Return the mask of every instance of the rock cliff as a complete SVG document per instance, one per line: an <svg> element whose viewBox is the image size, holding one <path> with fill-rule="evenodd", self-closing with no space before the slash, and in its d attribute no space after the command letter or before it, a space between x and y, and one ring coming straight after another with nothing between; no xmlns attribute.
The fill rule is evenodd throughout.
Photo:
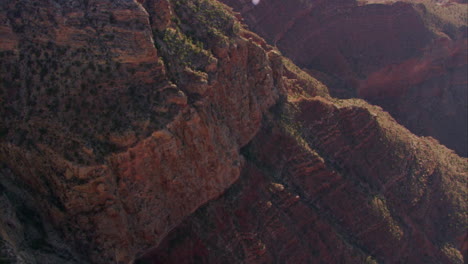
<svg viewBox="0 0 468 264"><path fill-rule="evenodd" d="M312 0L296 0L287 2L278 0L261 1L257 6L252 5L250 0L222 0L241 13L249 27L279 49L301 67L307 69L311 74L327 84L332 95L342 98L360 97L370 102L381 106L395 117L399 123L405 126L417 135L432 136L448 147L457 151L459 155L466 156L468 152L467 129L468 125L467 106L467 38L466 31L468 14L466 2L426 0L379 1L335 0L330 1Z"/></svg>
<svg viewBox="0 0 468 264"><path fill-rule="evenodd" d="M209 200L218 196L238 178L243 164L239 149L250 141L259 129L262 113L275 103L281 93L281 65L276 56L252 40L243 37L239 23L222 7L207 1L60 1L1 1L2 31L10 42L2 43L1 85L1 142L0 146L2 206L7 212L1 216L2 237L10 244L15 245L18 256L28 262L48 263L51 251L65 251L63 258L72 260L72 255L89 258L93 263L128 263L143 250L156 244L185 217ZM72 252L62 250L55 236L67 242ZM29 226L23 220L33 221Z"/></svg>
<svg viewBox="0 0 468 264"><path fill-rule="evenodd" d="M213 0L119 0L22 1L7 0L0 2L0 81L0 253L1 261L16 263L111 263L154 262L253 263L279 261L368 262L400 259L463 263L466 219L466 161L429 138L418 138L399 125L385 112L362 101L332 99L324 85L298 68L256 34L246 30L229 8Z"/></svg>
<svg viewBox="0 0 468 264"><path fill-rule="evenodd" d="M466 161L431 138L418 138L400 125L385 112L358 99L342 100L296 94L289 90L288 102L267 115L261 130L248 146L241 150L247 160L239 181L219 199L208 203L169 234L160 246L143 257L141 263L403 263L463 263L467 246L465 225L466 221Z"/></svg>

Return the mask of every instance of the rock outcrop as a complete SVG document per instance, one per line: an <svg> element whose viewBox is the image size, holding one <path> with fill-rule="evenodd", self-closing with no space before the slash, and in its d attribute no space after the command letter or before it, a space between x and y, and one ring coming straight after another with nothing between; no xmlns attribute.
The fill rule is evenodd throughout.
<svg viewBox="0 0 468 264"><path fill-rule="evenodd" d="M328 86L332 95L342 98L360 97L370 102L381 106L395 117L397 121L419 136L432 136L450 148L456 150L459 155L466 156L468 152L467 129L468 125L467 104L467 38L466 31L468 14L466 3L457 3L453 1L420 0L414 1L372 1L340 0L325 1L299 0L286 2L278 0L262 1L256 6L252 5L250 0L222 0L242 14L251 29L279 48L285 55Z"/></svg>
<svg viewBox="0 0 468 264"><path fill-rule="evenodd" d="M1 15L3 19L2 34L11 41L2 45L1 83L1 142L0 146L2 205L6 212L0 216L2 237L16 248L18 256L28 262L48 263L53 261L47 252L62 252L63 261L80 262L83 257L94 263L129 263L132 258L157 243L185 217L209 200L221 195L239 176L243 163L239 149L250 141L259 129L263 113L279 99L282 88L281 60L254 41L242 36L241 26L223 6L206 1L62 1L39 1L2 1ZM60 249L60 237L70 249ZM23 220L28 218L33 222L29 226Z"/></svg>
<svg viewBox="0 0 468 264"><path fill-rule="evenodd" d="M246 163L239 181L221 198L204 206L171 233L159 247L142 258L142 263L390 263L464 263L466 248L466 198L467 162L431 138L418 138L402 127L381 108L369 105L361 100L338 100L325 97L308 97L290 93L288 103L277 109L265 120L262 130L242 152L246 158Z"/></svg>
<svg viewBox="0 0 468 264"><path fill-rule="evenodd" d="M18 1L7 0L0 2L0 57L0 254L1 260L23 263L128 263L145 261L218 263L305 262L309 261L370 263L397 260L462 263L466 244L466 161L430 138L419 138L400 126L385 112L360 100L337 100L328 95L327 87L298 68L256 34L246 30L227 6L211 0L122 0Z"/></svg>

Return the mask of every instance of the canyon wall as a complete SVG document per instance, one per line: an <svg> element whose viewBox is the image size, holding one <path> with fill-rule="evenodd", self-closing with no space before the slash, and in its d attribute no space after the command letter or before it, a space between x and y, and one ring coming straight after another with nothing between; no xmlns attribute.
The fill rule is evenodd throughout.
<svg viewBox="0 0 468 264"><path fill-rule="evenodd" d="M15 244L17 256L27 262L47 263L51 261L50 252L65 252L59 256L82 264L80 257L95 263L128 263L140 252L156 244L185 217L209 200L218 196L238 178L244 161L238 150L250 141L259 129L263 113L280 97L282 88L281 64L276 55L252 40L242 36L239 23L220 6L204 1L144 1L45 1L2 1L2 38L8 38L10 42L2 42L1 87L1 142L0 146L2 206L6 211L1 217L1 235L8 244ZM62 239L70 249L61 249Z"/></svg>
<svg viewBox="0 0 468 264"><path fill-rule="evenodd" d="M281 50L284 54L328 86L332 95L341 98L349 98L358 97L381 106L395 117L397 121L418 135L434 137L443 144L456 151L459 155L466 156L468 152L467 129L468 125L467 104L467 38L466 31L468 15L466 3L457 3L453 1L418 0L414 1L378 1L334 0L330 1L312 0L303 1L299 0L286 2L278 0L261 1L256 7L248 0L222 0L242 14L249 27Z"/></svg>
<svg viewBox="0 0 468 264"><path fill-rule="evenodd" d="M414 263L462 263L466 249L466 204L467 162L431 138L419 138L398 124L385 112L360 100L341 100L330 97L326 86L300 69L264 40L239 22L239 15L215 0L121 0L19 1L7 0L0 3L0 117L0 260L15 263L192 263L264 263L279 262L306 263L311 261L369 263L404 260Z"/></svg>
<svg viewBox="0 0 468 264"><path fill-rule="evenodd" d="M289 89L288 103L275 109L265 120L261 131L242 151L247 161L239 181L219 199L205 205L168 235L160 246L143 257L139 263L429 263L465 263L467 245L465 225L466 221L466 161L431 138L417 138L380 108L356 99L344 100L298 95Z"/></svg>

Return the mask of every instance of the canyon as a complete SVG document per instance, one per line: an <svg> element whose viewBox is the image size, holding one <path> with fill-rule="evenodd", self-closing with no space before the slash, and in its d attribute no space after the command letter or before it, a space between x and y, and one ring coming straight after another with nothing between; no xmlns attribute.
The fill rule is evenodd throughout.
<svg viewBox="0 0 468 264"><path fill-rule="evenodd" d="M467 124L467 55L467 1L439 1L427 0L381 1L377 0L363 1L350 0L314 1L293 0L288 2L277 0L262 1L256 7L248 0L222 0L241 14L250 28L264 38L271 44L279 48L281 52L328 86L332 95L341 98L349 98L358 97L380 106L391 114L401 124L417 135L433 137L466 158L468 151Z"/></svg>
<svg viewBox="0 0 468 264"><path fill-rule="evenodd" d="M243 24L241 15L222 3L212 0L55 0L23 1L5 0L0 3L0 193L0 262L11 263L433 263L463 263L467 258L467 160L430 137L419 137L400 125L386 110L360 99L342 99L357 91L347 88L340 94L334 90L329 74L306 67L279 44L275 47L261 30L256 30L265 40ZM398 72L413 66L410 56L414 50L403 47L401 57L389 56L367 73L371 76L360 87L388 87L379 72L389 61L402 64L390 71L401 78ZM415 45L425 45L434 35L425 32L422 39L414 38ZM448 57L443 53L426 55L434 60ZM456 52L457 60L449 62L457 67L464 63ZM341 77L353 75L344 66ZM447 46L452 52L455 44L451 40ZM329 41L318 37L312 42ZM281 53L291 57L301 68Z"/></svg>

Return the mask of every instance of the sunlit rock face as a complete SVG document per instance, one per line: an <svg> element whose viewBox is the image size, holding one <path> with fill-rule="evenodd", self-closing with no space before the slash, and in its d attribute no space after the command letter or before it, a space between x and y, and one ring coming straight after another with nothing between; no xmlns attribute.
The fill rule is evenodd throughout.
<svg viewBox="0 0 468 264"><path fill-rule="evenodd" d="M204 206L169 234L158 248L144 256L141 263L322 263L458 263L463 264L466 240L464 227L466 204L463 197L466 193L466 159L462 159L430 138L419 138L409 132L379 108L358 100L331 101L321 97L301 98L293 97L283 109L276 109L281 117L268 120L254 139L242 152L247 160L239 181L219 199Z"/></svg>
<svg viewBox="0 0 468 264"><path fill-rule="evenodd" d="M340 100L330 97L327 87L301 70L260 37L240 24L237 14L217 1L201 0L170 0L20 1L0 1L0 226L0 258L25 263L132 263L137 260L161 263L259 263L284 262L369 263L401 259L414 263L462 263L466 246L466 161L430 138L419 138L400 126L385 112L360 100ZM256 7L265 7L267 1L260 1Z"/></svg>
<svg viewBox="0 0 468 264"><path fill-rule="evenodd" d="M381 106L388 111L402 124L418 135L431 136L463 156L467 156L467 126L467 69L466 2L421 0L415 1L364 1L346 0L318 1L282 1L278 0L266 1L254 6L247 0L222 0L242 14L250 28L276 46L296 63L327 84L332 95L343 98L359 97Z"/></svg>

